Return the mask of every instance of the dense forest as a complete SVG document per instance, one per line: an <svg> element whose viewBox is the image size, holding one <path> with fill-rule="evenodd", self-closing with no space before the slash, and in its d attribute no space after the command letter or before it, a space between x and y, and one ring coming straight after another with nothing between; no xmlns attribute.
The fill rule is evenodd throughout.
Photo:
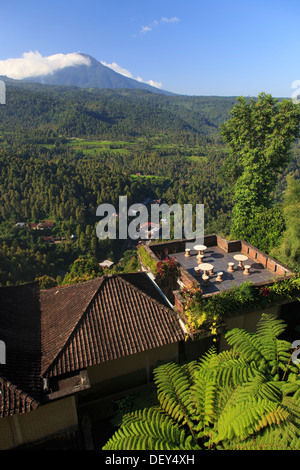
<svg viewBox="0 0 300 470"><path fill-rule="evenodd" d="M205 204L205 233L217 232L230 237L232 212L234 206L233 175L238 167L230 165L230 146L220 131L220 126L227 121L236 102L234 97L207 97L165 96L139 90L85 90L68 87L45 86L7 81L6 105L0 105L0 285L17 284L39 278L44 287L71 281L70 273L74 271L74 262L79 259L88 261L76 275L76 279L84 279L86 269L98 276L102 271L97 263L107 258L112 260L120 270L137 268L134 251L127 251L124 257L124 242L116 240L99 240L96 235L96 208L103 203L111 203L117 208L119 195L127 195L129 204L158 199L168 204ZM286 210L285 195L296 194L295 205L300 202L298 189L300 156L298 140L294 138L291 157L281 171L270 192L270 204L257 217L255 234L249 232L249 240L265 251L277 250L277 255L298 267L297 234L287 235L293 215ZM287 237L292 239L292 247L288 246ZM285 248L280 245L284 238Z"/></svg>

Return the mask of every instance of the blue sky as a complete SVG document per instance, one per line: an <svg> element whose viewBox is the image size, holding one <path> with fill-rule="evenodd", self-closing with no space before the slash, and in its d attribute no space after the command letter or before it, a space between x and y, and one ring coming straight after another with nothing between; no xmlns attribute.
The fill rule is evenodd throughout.
<svg viewBox="0 0 300 470"><path fill-rule="evenodd" d="M107 64L124 69L135 78L139 77L144 81L152 81L166 90L187 95L250 95L255 96L264 91L273 95L290 97L293 92L292 83L300 78L299 54L300 38L299 30L300 16L300 0L159 0L146 1L140 0L71 0L10 0L0 3L0 65L7 66L7 59L22 58L24 53L37 52L43 57L76 52L84 52Z"/></svg>

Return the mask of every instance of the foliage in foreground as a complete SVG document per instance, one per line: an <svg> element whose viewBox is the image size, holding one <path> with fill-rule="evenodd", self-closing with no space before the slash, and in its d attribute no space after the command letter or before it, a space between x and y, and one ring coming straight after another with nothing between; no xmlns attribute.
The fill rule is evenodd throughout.
<svg viewBox="0 0 300 470"><path fill-rule="evenodd" d="M257 450L261 449L274 450L300 450L300 366L291 360L291 344L279 338L286 326L283 321L264 313L258 324L256 333L252 333L236 328L226 333L226 338L232 349L218 353L213 347L199 360L183 365L170 363L159 366L155 371L155 380L159 405L150 407L125 415L120 427L105 445L103 450Z"/></svg>

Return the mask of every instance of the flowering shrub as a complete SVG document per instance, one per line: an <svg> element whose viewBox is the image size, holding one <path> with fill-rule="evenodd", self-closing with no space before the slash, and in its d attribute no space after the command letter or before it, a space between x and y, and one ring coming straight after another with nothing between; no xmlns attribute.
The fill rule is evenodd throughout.
<svg viewBox="0 0 300 470"><path fill-rule="evenodd" d="M299 301L300 299L300 276L299 274L295 274L292 278L278 281L275 281L270 287L270 288L272 295L277 297L278 298L283 297L291 299L296 297Z"/></svg>
<svg viewBox="0 0 300 470"><path fill-rule="evenodd" d="M270 288L265 287L261 287L258 292L259 292L259 296L260 295L266 299L270 299L272 294L272 292Z"/></svg>
<svg viewBox="0 0 300 470"><path fill-rule="evenodd" d="M260 308L274 301L285 298L292 299L297 298L300 302L300 276L296 274L293 278L276 281L268 287L257 287L249 282L245 282L238 287L234 286L211 297L207 298L202 297L200 285L195 284L191 289L183 288L181 292L182 296L186 300L184 315L189 331L196 334L204 330L210 330L212 335L216 334L217 327L222 323L222 318L231 314L231 312L242 311L246 309Z"/></svg>
<svg viewBox="0 0 300 470"><path fill-rule="evenodd" d="M187 301L187 304L190 304L192 302L196 301L200 301L202 297L202 291L201 286L197 283L196 282L190 287L183 287L181 291L181 294L183 298Z"/></svg>
<svg viewBox="0 0 300 470"><path fill-rule="evenodd" d="M179 276L179 270L176 259L174 258L166 258L166 259L157 263L157 273L160 278L163 279L170 277L175 277Z"/></svg>
<svg viewBox="0 0 300 470"><path fill-rule="evenodd" d="M205 302L202 296L202 290L200 285L196 282L190 287L184 287L181 291L181 296L186 300L185 307L184 315L187 323L186 326L189 331L193 334L197 334L197 333L208 328L214 337L217 333L217 329L219 322L219 316L214 311L210 311L205 309ZM216 341L216 338L213 339Z"/></svg>

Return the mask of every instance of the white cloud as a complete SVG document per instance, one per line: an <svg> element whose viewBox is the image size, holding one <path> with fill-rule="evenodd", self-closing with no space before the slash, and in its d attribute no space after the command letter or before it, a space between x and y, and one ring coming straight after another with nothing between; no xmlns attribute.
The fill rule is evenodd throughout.
<svg viewBox="0 0 300 470"><path fill-rule="evenodd" d="M3 75L15 79L21 79L43 75L49 75L60 69L62 69L68 66L81 65L90 65L90 59L84 56L79 53L59 54L44 57L37 51L31 51L23 54L22 58L12 58L4 60L0 60L0 76ZM151 80L146 81L139 77L134 77L130 71L120 66L115 61L110 64L102 61L101 63L118 73L125 76L158 88L162 88L162 83Z"/></svg>
<svg viewBox="0 0 300 470"><path fill-rule="evenodd" d="M162 17L161 20L161 22L169 23L178 22L179 20L179 18L175 17L168 18L164 17Z"/></svg>
<svg viewBox="0 0 300 470"><path fill-rule="evenodd" d="M132 73L126 69L120 66L115 62L113 62L109 64L103 61L101 61L102 64L110 68L116 72L129 78L131 78L143 83L145 83L157 88L162 88L162 83L160 82L156 82L152 80L145 81L140 77L134 77Z"/></svg>
<svg viewBox="0 0 300 470"><path fill-rule="evenodd" d="M102 64L110 68L116 72L129 78L134 78L131 72L124 68L120 66L115 62L113 62L110 64L103 61L101 61Z"/></svg>
<svg viewBox="0 0 300 470"><path fill-rule="evenodd" d="M78 53L61 54L57 54L45 57L44 57L37 51L29 51L31 52L24 53L22 58L13 58L4 60L0 60L0 74L15 79L20 79L42 75L48 75L53 73L58 70L68 66L81 65L90 65L90 59Z"/></svg>
<svg viewBox="0 0 300 470"><path fill-rule="evenodd" d="M152 31L152 27L150 26L142 26L140 32L143 33L149 32Z"/></svg>
<svg viewBox="0 0 300 470"><path fill-rule="evenodd" d="M178 22L180 21L178 17L174 16L175 17L166 18L168 17L163 17L159 20L155 20L151 23L149 25L143 26L141 27L140 32L142 34L144 34L153 30L153 28L157 26L162 23L173 23Z"/></svg>

